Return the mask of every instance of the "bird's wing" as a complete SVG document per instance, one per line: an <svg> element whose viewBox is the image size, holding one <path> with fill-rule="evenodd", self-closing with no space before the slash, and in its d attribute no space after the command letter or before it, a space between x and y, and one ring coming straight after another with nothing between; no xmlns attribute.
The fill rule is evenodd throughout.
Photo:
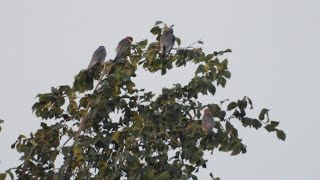
<svg viewBox="0 0 320 180"><path fill-rule="evenodd" d="M89 70L96 65L99 61L95 59L92 59L86 70L88 71Z"/></svg>
<svg viewBox="0 0 320 180"><path fill-rule="evenodd" d="M127 53L130 49L130 42L126 39L124 39L120 41L116 49L116 56L114 60L115 61L122 57L127 55Z"/></svg>
<svg viewBox="0 0 320 180"><path fill-rule="evenodd" d="M165 40L165 38L166 40L165 35L162 35L160 38L160 44L161 52L160 50L161 54L164 54L164 50Z"/></svg>
<svg viewBox="0 0 320 180"><path fill-rule="evenodd" d="M169 54L173 47L175 43L175 36L171 34L172 35L168 35L166 38L164 45L165 49L165 53L166 55Z"/></svg>
<svg viewBox="0 0 320 180"><path fill-rule="evenodd" d="M116 49L117 54L120 53L122 53L125 48L125 47L128 43L127 39L122 39L118 44L118 45Z"/></svg>
<svg viewBox="0 0 320 180"><path fill-rule="evenodd" d="M89 70L93 67L98 63L100 63L104 61L106 57L106 51L104 47L99 47L93 54L89 65L88 66L87 70Z"/></svg>

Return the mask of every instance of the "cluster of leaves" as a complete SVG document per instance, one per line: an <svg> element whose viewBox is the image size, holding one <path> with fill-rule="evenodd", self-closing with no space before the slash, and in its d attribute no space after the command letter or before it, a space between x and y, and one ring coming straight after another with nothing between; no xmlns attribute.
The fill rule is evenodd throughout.
<svg viewBox="0 0 320 180"><path fill-rule="evenodd" d="M44 177L51 179L69 178L86 179L92 178L103 179L118 179L123 176L132 179L198 179L195 175L201 167L206 168L207 159L203 157L205 151L219 150L225 152L229 152L233 155L246 152L246 147L238 135L238 131L232 124L232 120L239 120L246 127L253 127L257 129L263 126L269 131L276 131L279 139L285 140L284 132L276 128L280 122L264 120L265 116L268 116L268 110L263 109L258 119L247 117L248 103L252 109L252 101L248 97L229 103L225 108L222 104L202 104L198 99L199 95L215 95L217 86L225 87L227 80L231 77L227 59L219 60L222 55L232 51L228 50L205 54L200 47L179 48L173 51L171 55L162 61L159 57L159 38L166 27L162 22L157 22L155 26L151 29L151 33L156 36L155 41L150 43L146 39L132 45L132 53L129 61L123 64L113 64L109 62L97 67L91 72L81 71L75 78L73 87L65 85L54 88L48 93L38 95L38 100L32 108L36 115L44 120L41 124L41 128L27 137L21 135L12 147L22 154L22 164L15 168L15 175L23 179L40 179ZM160 71L163 76L171 68L181 68L188 63L193 63L198 65L193 77L187 85L175 84L170 88L163 88L161 94L157 95L136 87L133 78L139 65L151 73ZM216 121L216 134L208 136L201 131L201 112L206 106L210 109ZM56 160L60 155L63 159L63 163L59 166ZM177 44L181 46L181 40L177 38ZM117 111L117 117L110 116ZM80 126L79 137L77 131ZM209 175L214 179L213 175Z"/></svg>

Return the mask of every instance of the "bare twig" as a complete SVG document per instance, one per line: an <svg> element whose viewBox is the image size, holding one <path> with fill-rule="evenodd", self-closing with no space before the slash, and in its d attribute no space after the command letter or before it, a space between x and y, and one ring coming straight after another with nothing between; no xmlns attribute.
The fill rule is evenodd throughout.
<svg viewBox="0 0 320 180"><path fill-rule="evenodd" d="M167 138L168 137L174 142L178 145L180 146L181 144L174 139L167 133L166 134Z"/></svg>
<svg viewBox="0 0 320 180"><path fill-rule="evenodd" d="M72 137L73 136L69 137L65 143L58 149L56 150L60 151L72 138Z"/></svg>
<svg viewBox="0 0 320 180"><path fill-rule="evenodd" d="M187 49L193 46L193 45L198 43L198 41L197 41L193 43L188 46L187 46L186 50Z"/></svg>

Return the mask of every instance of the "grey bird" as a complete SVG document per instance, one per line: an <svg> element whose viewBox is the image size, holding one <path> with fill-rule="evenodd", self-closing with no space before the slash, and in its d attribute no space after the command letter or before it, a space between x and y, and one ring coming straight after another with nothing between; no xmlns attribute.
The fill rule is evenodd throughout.
<svg viewBox="0 0 320 180"><path fill-rule="evenodd" d="M160 38L160 45L161 51L160 58L163 59L169 54L173 47L175 43L175 36L173 34L173 30L171 27L169 28L163 32L162 36Z"/></svg>
<svg viewBox="0 0 320 180"><path fill-rule="evenodd" d="M92 56L91 61L86 70L87 71L88 71L96 65L99 64L103 63L105 59L107 54L106 51L105 47L103 46L99 46L98 49L95 50Z"/></svg>
<svg viewBox="0 0 320 180"><path fill-rule="evenodd" d="M212 133L213 132L212 130L214 126L214 121L213 116L209 109L207 107L204 111L204 114L202 118L202 128L203 132L207 135Z"/></svg>
<svg viewBox="0 0 320 180"><path fill-rule="evenodd" d="M114 60L112 61L116 63L118 63L122 62L121 63L125 61L126 56L130 55L131 45L131 44L133 40L133 38L129 36L127 36L127 37L123 39L119 42L117 47L116 50L116 56Z"/></svg>

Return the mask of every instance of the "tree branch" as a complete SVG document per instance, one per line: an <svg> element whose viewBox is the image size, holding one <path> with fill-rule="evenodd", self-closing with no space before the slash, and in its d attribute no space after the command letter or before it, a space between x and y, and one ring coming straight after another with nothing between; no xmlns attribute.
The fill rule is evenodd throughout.
<svg viewBox="0 0 320 180"><path fill-rule="evenodd" d="M88 111L92 104L90 101L85 109L88 112L84 114L81 119L80 122L79 128L76 134L74 143L78 142L81 131L82 130L86 119L88 115L89 111ZM103 72L98 82L93 91L93 92L96 91L96 90L100 84L102 80L105 75L108 75L109 71L110 73L111 66L112 68L114 64L112 64L107 70L106 68L106 64L105 62Z"/></svg>

